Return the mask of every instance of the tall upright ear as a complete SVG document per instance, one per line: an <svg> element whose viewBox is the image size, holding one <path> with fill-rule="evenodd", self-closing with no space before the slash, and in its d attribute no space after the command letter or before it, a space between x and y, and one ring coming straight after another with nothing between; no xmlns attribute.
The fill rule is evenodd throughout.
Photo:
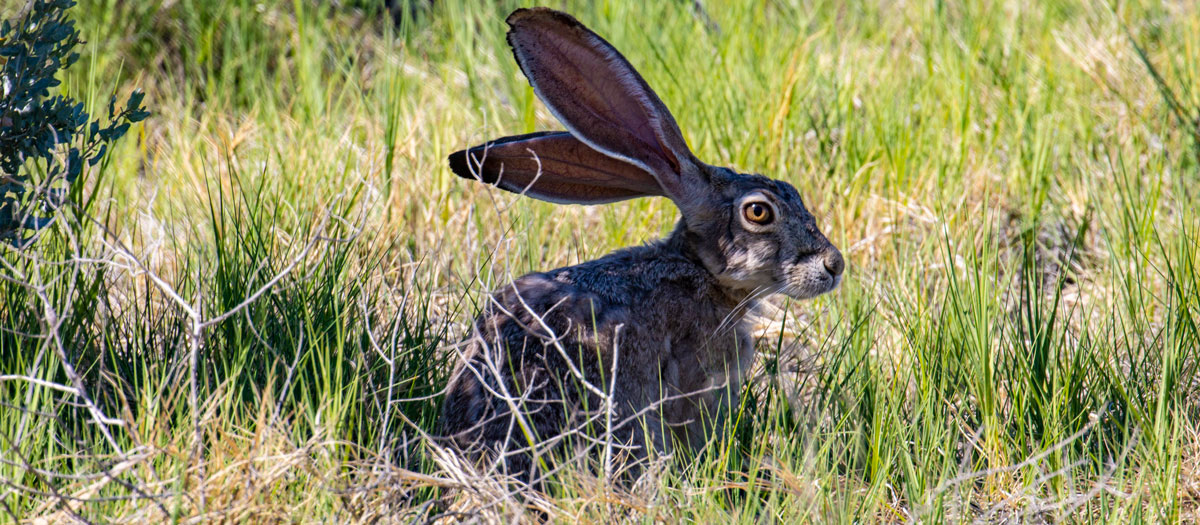
<svg viewBox="0 0 1200 525"><path fill-rule="evenodd" d="M629 62L610 44L567 14L545 8L517 9L506 19L511 28L507 37L516 59L539 97L572 134L591 147L607 155L627 161L644 169L657 179L665 194L680 204L690 201L699 192L708 191L708 184L673 117L659 98Z"/></svg>
<svg viewBox="0 0 1200 525"><path fill-rule="evenodd" d="M451 154L449 160L452 171L460 177L479 180L508 191L555 203L594 204L613 202L636 197L663 195L656 178L633 164L599 153L567 132L555 132L544 132L504 138Z"/></svg>

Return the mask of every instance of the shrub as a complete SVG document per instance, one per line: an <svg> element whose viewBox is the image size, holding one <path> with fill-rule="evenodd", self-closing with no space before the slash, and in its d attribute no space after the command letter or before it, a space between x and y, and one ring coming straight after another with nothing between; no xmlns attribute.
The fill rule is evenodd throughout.
<svg viewBox="0 0 1200 525"><path fill-rule="evenodd" d="M0 26L0 81L4 95L0 99L0 211L0 240L21 246L33 241L35 236L24 236L49 225L85 166L99 163L112 144L123 136L132 124L145 119L149 114L142 107L143 93L135 90L121 108L113 96L109 103L107 125L92 119L83 103L63 94L51 95L51 90L62 82L56 77L78 60L79 54L73 50L82 42L73 20L68 19L68 10L75 5L75 0L34 0L13 20L5 20Z"/></svg>

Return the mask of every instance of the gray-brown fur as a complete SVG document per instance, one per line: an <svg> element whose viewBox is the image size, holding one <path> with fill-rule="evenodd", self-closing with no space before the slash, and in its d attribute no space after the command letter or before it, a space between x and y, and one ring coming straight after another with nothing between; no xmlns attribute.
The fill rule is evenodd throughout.
<svg viewBox="0 0 1200 525"><path fill-rule="evenodd" d="M743 316L764 296L778 291L803 300L834 289L844 266L840 253L822 234L794 188L787 183L705 164L693 157L670 114L628 62L607 43L567 15L544 9L514 11L508 41L539 96L569 129L571 134L536 134L504 139L451 155L454 173L546 201L590 204L641 196L666 195L680 207L682 217L670 237L641 247L628 248L579 265L526 275L497 290L478 317L449 386L442 421L443 432L460 448L500 462L507 471L529 482L537 479L530 441L516 420L528 421L540 458L553 465L554 457L576 451L562 444L595 444L579 434L614 437L618 449L640 458L651 447L667 454L680 444L694 450L706 443L730 405L735 407L743 378L753 362L754 348ZM589 67L590 79L579 78L577 60ZM606 413L603 397L611 395L612 411ZM528 162L523 155L547 158L547 162ZM513 418L514 402L521 417Z"/></svg>

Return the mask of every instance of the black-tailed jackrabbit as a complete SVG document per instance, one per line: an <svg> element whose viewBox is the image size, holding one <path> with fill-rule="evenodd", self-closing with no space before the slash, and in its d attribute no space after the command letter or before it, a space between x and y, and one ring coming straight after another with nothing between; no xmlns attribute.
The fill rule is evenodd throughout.
<svg viewBox="0 0 1200 525"><path fill-rule="evenodd" d="M844 267L842 255L823 235L795 189L788 183L705 164L693 156L670 112L627 60L611 45L567 14L537 7L517 10L508 17L508 41L520 66L539 97L568 130L508 137L450 155L450 166L457 175L554 203L598 204L645 196L666 196L678 206L682 216L670 237L643 246L627 248L579 265L526 275L496 291L479 317L449 386L442 420L443 430L459 448L484 453L521 479L531 481L544 455L577 449L560 446L569 441L644 456L647 445L667 454L676 446L701 447L736 399L754 356L753 342L742 316L763 296L778 292L803 300L836 288Z"/></svg>

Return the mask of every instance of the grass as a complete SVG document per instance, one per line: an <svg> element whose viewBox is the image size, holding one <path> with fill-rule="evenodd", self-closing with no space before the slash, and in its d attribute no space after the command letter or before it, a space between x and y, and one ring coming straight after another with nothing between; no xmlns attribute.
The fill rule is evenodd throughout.
<svg viewBox="0 0 1200 525"><path fill-rule="evenodd" d="M115 521L403 521L432 518L530 519L533 504L554 521L840 522L969 521L1180 522L1200 519L1200 213L1200 148L1195 141L1200 104L1200 12L1189 2L861 2L699 2L580 2L565 7L620 48L671 108L701 159L793 182L849 264L843 287L810 303L775 301L762 322L757 368L736 418L709 453L656 470L636 486L608 491L586 472L564 471L546 498L489 500L495 480L461 477L433 461L422 436L435 428L451 352L489 290L525 272L573 264L668 233L677 211L661 198L584 209L535 202L456 179L445 165L448 152L500 136L561 127L535 98L505 47L503 18L516 3L445 0L411 11L400 24L351 6L312 2L85 0L74 12L88 46L61 89L93 106L142 86L153 114L80 183L87 195L30 251L0 248L0 510L11 519Z"/></svg>

